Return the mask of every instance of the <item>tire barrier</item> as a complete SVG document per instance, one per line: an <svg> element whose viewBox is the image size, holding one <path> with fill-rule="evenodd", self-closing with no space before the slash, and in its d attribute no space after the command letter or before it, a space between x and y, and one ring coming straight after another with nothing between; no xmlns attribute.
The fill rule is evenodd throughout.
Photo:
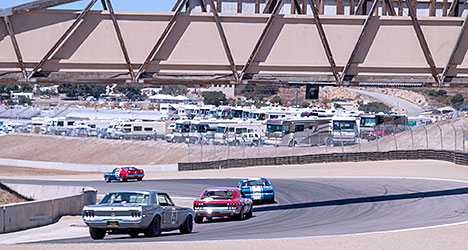
<svg viewBox="0 0 468 250"><path fill-rule="evenodd" d="M360 152L338 153L316 154L297 156L268 157L260 158L235 159L201 162L178 163L178 171L187 171L213 169L239 168L255 166L283 165L304 164L334 162L356 162L371 161L394 160L438 160L450 162L460 165L468 165L468 153L460 151L442 150L397 150L393 151L373 152Z"/></svg>

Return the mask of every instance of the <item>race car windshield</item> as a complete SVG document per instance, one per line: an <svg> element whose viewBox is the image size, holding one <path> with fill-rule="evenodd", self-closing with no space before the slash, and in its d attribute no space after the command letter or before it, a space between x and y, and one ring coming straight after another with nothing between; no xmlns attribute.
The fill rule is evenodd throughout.
<svg viewBox="0 0 468 250"><path fill-rule="evenodd" d="M112 194L107 194L102 200L99 204L138 204L147 205L149 202L149 195L140 193L110 193Z"/></svg>
<svg viewBox="0 0 468 250"><path fill-rule="evenodd" d="M255 186L269 186L269 183L265 180L248 180L244 182L243 182L242 186L244 187Z"/></svg>
<svg viewBox="0 0 468 250"><path fill-rule="evenodd" d="M234 191L230 190L208 190L207 192L206 190L202 198L203 199L207 198L218 199L231 199L234 193Z"/></svg>

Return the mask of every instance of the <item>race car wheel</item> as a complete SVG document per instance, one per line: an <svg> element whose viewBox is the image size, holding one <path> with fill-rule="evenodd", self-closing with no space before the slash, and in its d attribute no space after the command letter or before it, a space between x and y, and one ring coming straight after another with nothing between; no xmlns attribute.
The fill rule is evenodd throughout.
<svg viewBox="0 0 468 250"><path fill-rule="evenodd" d="M152 237L159 236L161 233L161 223L159 215L155 216L153 220L150 224L146 230L144 234L148 237Z"/></svg>
<svg viewBox="0 0 468 250"><path fill-rule="evenodd" d="M275 197L273 197L269 199L266 201L269 203L275 203Z"/></svg>
<svg viewBox="0 0 468 250"><path fill-rule="evenodd" d="M249 210L245 216L247 217L245 218L251 218L253 216L253 212L252 209L253 211L252 205Z"/></svg>
<svg viewBox="0 0 468 250"><path fill-rule="evenodd" d="M179 230L181 234L188 234L192 232L193 226L193 221L192 216L188 215L184 223L180 228Z"/></svg>
<svg viewBox="0 0 468 250"><path fill-rule="evenodd" d="M244 211L244 207L242 207L239 214L238 213L237 219L239 220L243 220L245 217Z"/></svg>
<svg viewBox="0 0 468 250"><path fill-rule="evenodd" d="M105 180L107 183L111 182L111 180L109 176L107 176L106 175Z"/></svg>
<svg viewBox="0 0 468 250"><path fill-rule="evenodd" d="M133 231L129 232L130 237L135 238L137 238L139 234L140 233L136 231Z"/></svg>
<svg viewBox="0 0 468 250"><path fill-rule="evenodd" d="M138 178L137 181L142 181L143 178Z"/></svg>
<svg viewBox="0 0 468 250"><path fill-rule="evenodd" d="M99 240L104 238L106 234L106 230L105 229L93 228L90 227L89 230L91 238L95 240Z"/></svg>
<svg viewBox="0 0 468 250"><path fill-rule="evenodd" d="M119 177L119 181L122 182L126 181L126 180L122 175Z"/></svg>
<svg viewBox="0 0 468 250"><path fill-rule="evenodd" d="M195 216L194 220L195 222L195 223L199 224L203 222L203 217L201 216Z"/></svg>

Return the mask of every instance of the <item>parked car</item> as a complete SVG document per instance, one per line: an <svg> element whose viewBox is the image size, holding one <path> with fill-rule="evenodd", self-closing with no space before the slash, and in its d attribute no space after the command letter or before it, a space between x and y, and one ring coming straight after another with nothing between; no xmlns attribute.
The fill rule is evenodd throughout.
<svg viewBox="0 0 468 250"><path fill-rule="evenodd" d="M193 210L189 208L177 207L166 192L154 190L130 190L128 191L116 191L106 194L99 204L86 206L82 209L82 217L89 228L90 236L95 240L104 238L107 233L120 234L128 234L132 237L138 237L139 233L144 233L148 237L159 236L162 231L169 231L178 230L183 234L191 233L193 228Z"/></svg>
<svg viewBox="0 0 468 250"><path fill-rule="evenodd" d="M104 178L106 182L110 182L113 180L119 180L121 183L130 179L135 179L140 182L143 178L145 174L143 169L139 169L135 167L119 167L114 169L110 172L107 172L104 174Z"/></svg>
<svg viewBox="0 0 468 250"><path fill-rule="evenodd" d="M237 138L238 143L235 144L238 145L244 145L253 146L257 146L261 143L261 139L259 134L257 133L241 133Z"/></svg>
<svg viewBox="0 0 468 250"><path fill-rule="evenodd" d="M275 199L275 192L270 182L267 178L245 178L239 182L238 186L247 198L251 198L255 202L265 202L274 203Z"/></svg>
<svg viewBox="0 0 468 250"><path fill-rule="evenodd" d="M386 136L394 135L396 128L393 126L377 126L374 131L370 132L369 133L367 137L368 140L375 140L376 138L380 138Z"/></svg>
<svg viewBox="0 0 468 250"><path fill-rule="evenodd" d="M252 217L252 206L253 202L251 198L246 198L240 189L234 188L210 188L204 190L201 195L200 198L194 201L193 206L195 213L195 218L194 216L195 223L202 223L205 217L209 220L215 217L234 217L240 220L247 218Z"/></svg>

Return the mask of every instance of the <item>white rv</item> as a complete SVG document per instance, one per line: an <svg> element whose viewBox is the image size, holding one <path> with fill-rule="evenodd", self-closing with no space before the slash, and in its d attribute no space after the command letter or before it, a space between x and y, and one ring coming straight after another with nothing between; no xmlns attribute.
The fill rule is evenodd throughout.
<svg viewBox="0 0 468 250"><path fill-rule="evenodd" d="M166 135L166 126L165 122L147 121L127 121L125 122L120 122L115 128L115 130L112 136L113 138L124 139L147 140L155 139L159 137L162 138Z"/></svg>
<svg viewBox="0 0 468 250"><path fill-rule="evenodd" d="M356 144L360 135L360 123L359 118L355 117L351 117L333 116L332 119L332 139L334 146L338 146L342 144L345 145L349 145Z"/></svg>
<svg viewBox="0 0 468 250"><path fill-rule="evenodd" d="M330 139L330 125L331 119L327 117L322 117L312 116L310 117L287 118L279 119L271 119L266 122L266 135L265 144L279 146L286 145L291 147L300 144L323 145Z"/></svg>
<svg viewBox="0 0 468 250"><path fill-rule="evenodd" d="M61 117L59 118L53 118L46 122L46 129L47 133L51 134L60 135L67 135L67 133L73 129L76 121L78 119Z"/></svg>
<svg viewBox="0 0 468 250"><path fill-rule="evenodd" d="M214 135L214 142L217 144L222 144L239 145L240 139L241 134L246 133L256 133L263 137L265 132L264 130L265 126L263 123L255 121L239 121L232 123L222 123L218 124L216 131Z"/></svg>

